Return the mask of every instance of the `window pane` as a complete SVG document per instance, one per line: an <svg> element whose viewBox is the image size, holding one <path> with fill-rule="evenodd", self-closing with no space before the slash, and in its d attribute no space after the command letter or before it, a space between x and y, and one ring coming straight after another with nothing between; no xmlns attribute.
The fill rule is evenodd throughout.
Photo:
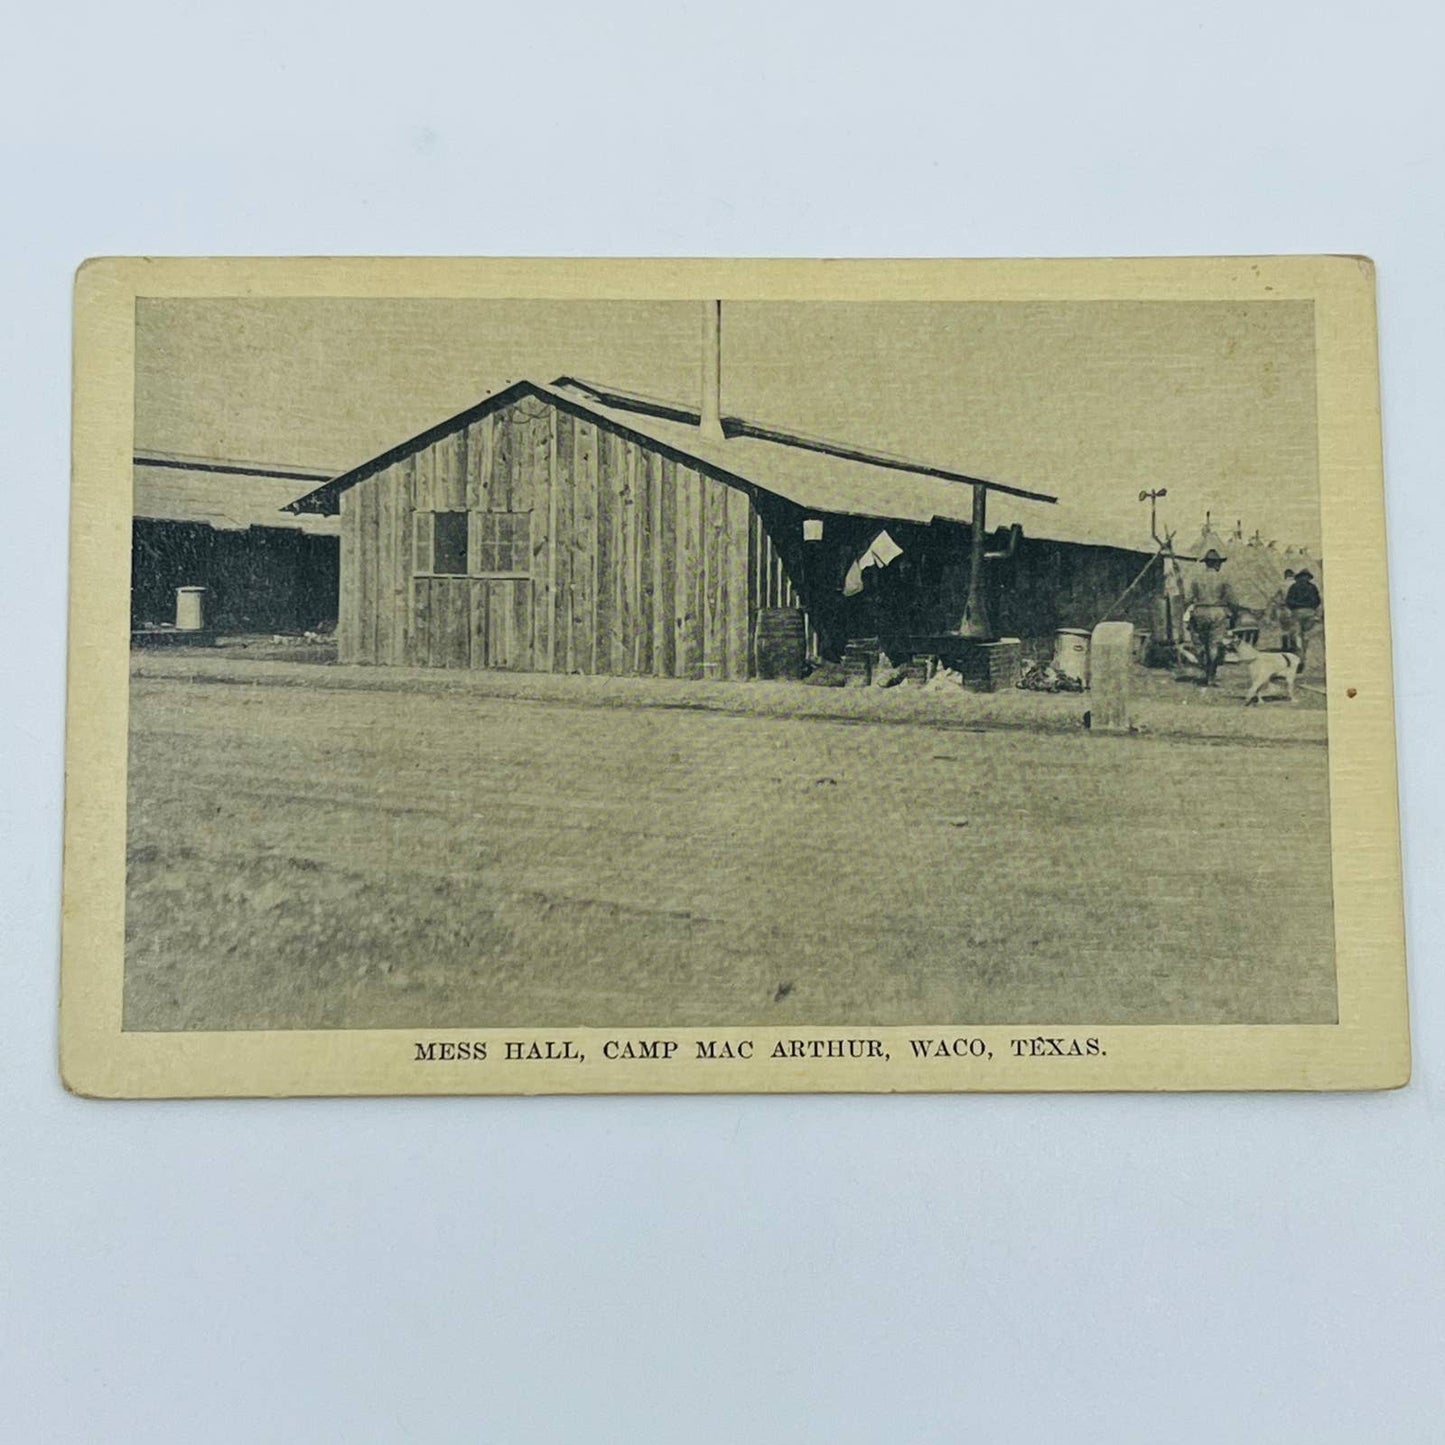
<svg viewBox="0 0 1445 1445"><path fill-rule="evenodd" d="M519 572L529 571L529 513L514 513L507 518L508 545L506 549L508 570Z"/></svg>
<svg viewBox="0 0 1445 1445"><path fill-rule="evenodd" d="M467 571L467 514L463 512L439 512L434 515L433 571L438 574L465 575Z"/></svg>
<svg viewBox="0 0 1445 1445"><path fill-rule="evenodd" d="M529 574L531 566L531 513L527 512L482 511L474 514L474 546L477 571L486 574Z"/></svg>

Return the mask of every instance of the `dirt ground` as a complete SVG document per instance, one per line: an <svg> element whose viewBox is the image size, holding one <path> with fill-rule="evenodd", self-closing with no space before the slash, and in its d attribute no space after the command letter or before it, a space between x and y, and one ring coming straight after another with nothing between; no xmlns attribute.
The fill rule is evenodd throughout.
<svg viewBox="0 0 1445 1445"><path fill-rule="evenodd" d="M1335 1018L1324 698L1242 709L1238 675L1213 694L1158 676L1141 679L1140 735L1100 738L1081 728L1082 697L824 691L793 684L705 684L357 669L170 655L136 655L132 680L125 1027L140 1029L756 1024L1324 1022Z"/></svg>

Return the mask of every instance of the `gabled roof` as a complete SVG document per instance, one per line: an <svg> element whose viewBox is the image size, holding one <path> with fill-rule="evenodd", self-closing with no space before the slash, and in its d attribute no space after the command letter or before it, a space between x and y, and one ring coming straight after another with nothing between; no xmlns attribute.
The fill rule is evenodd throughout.
<svg viewBox="0 0 1445 1445"><path fill-rule="evenodd" d="M1227 560L1231 548L1220 534L1210 523L1207 522L1195 541L1186 549L1176 550L1175 555L1182 562L1193 562L1201 560L1207 551L1213 549Z"/></svg>
<svg viewBox="0 0 1445 1445"><path fill-rule="evenodd" d="M336 536L340 529L335 517L296 514L287 509L302 488L324 480L330 474L322 469L197 457L146 449L133 456L133 516L137 519L200 523L226 532L258 527Z"/></svg>
<svg viewBox="0 0 1445 1445"><path fill-rule="evenodd" d="M1081 535L1049 495L938 466L796 433L736 417L723 417L724 441L710 440L700 433L696 408L609 388L564 376L548 385L524 379L320 486L291 504L296 512L335 512L342 492L458 429L527 396L541 400L584 420L591 420L722 481L777 495L815 512L929 523L935 519L971 522L973 483L989 488L988 524L991 529L1019 522L1028 536L1142 550L1149 550L1111 536Z"/></svg>

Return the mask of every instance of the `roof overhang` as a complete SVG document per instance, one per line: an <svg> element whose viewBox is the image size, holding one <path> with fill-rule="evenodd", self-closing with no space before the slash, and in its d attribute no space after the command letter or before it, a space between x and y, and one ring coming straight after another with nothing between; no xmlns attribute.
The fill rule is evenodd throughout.
<svg viewBox="0 0 1445 1445"><path fill-rule="evenodd" d="M562 377L549 385L523 379L359 465L328 480L288 505L291 512L332 514L339 510L339 497L351 487L461 428L530 395L577 417L597 423L731 485L772 493L816 511L928 522L934 518L967 522L971 517L972 489L981 487L999 496L1050 507L1058 501L1054 496L935 465L733 417L724 418L724 442L709 441L698 433L699 412L684 406Z"/></svg>

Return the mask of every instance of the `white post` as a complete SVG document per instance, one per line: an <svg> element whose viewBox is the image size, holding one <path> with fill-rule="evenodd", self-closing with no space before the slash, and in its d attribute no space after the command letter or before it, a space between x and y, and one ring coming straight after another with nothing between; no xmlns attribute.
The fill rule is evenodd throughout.
<svg viewBox="0 0 1445 1445"><path fill-rule="evenodd" d="M1133 625L1125 622L1103 622L1095 627L1091 637L1089 678L1091 730L1096 732L1127 733L1130 729L1130 698L1133 639Z"/></svg>

